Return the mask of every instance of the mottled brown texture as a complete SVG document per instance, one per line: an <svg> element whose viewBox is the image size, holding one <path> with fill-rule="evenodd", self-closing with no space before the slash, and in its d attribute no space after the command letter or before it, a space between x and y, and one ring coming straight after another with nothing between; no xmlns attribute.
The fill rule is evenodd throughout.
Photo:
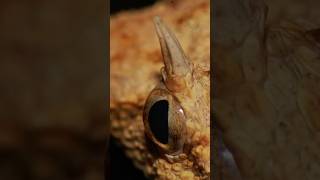
<svg viewBox="0 0 320 180"><path fill-rule="evenodd" d="M112 135L117 138L127 155L133 160L134 164L144 172L146 176L159 179L208 179L210 174L210 148L209 105L209 86L210 34L209 22L210 18L209 1L205 0L199 1L178 1L173 5L170 1L160 2L149 8L137 11L130 11L117 14L111 18L111 91L110 95L111 99L111 115ZM144 127L142 118L143 108L147 97L151 91L161 80L160 69L163 65L160 48L155 29L152 20L155 15L160 16L166 24L176 35L186 54L194 66L195 71L192 75L196 80L195 86L191 88L189 94L176 94L188 117L187 125L188 129L187 135L191 138L186 143L189 148L173 158L166 158L164 153L158 151L156 147L150 148L148 140L145 136ZM203 99L203 102L197 102L196 98Z"/></svg>

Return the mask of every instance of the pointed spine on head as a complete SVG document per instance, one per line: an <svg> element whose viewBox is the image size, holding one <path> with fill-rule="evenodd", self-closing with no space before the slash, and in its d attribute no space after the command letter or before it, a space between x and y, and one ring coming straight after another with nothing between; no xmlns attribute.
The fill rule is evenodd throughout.
<svg viewBox="0 0 320 180"><path fill-rule="evenodd" d="M186 79L187 75L191 73L191 67L185 54L180 44L175 36L170 29L165 26L161 20L157 15L154 19L154 23L159 40L164 63L165 66L161 70L162 75L166 86L169 90L174 92L178 92L182 90L186 87Z"/></svg>

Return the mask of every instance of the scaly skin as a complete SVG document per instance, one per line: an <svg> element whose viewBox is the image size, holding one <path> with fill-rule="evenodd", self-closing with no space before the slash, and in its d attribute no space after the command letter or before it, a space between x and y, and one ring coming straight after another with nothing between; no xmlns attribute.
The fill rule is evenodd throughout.
<svg viewBox="0 0 320 180"><path fill-rule="evenodd" d="M111 95L111 120L112 134L120 143L128 156L133 160L134 164L144 172L147 177L158 179L208 179L210 174L210 121L209 102L210 82L209 78L210 42L210 19L209 0L199 1L178 1L173 4L169 2L160 2L152 7L143 10L120 13L111 18ZM178 92L170 91L183 109L185 116L185 130L182 137L187 137L181 152L172 156L158 148L152 140L145 135L146 131L143 122L143 109L147 98L153 88L162 83L160 69L164 66L156 30L151 19L156 15L160 16L167 25L177 37L188 60L192 72L187 75L186 88ZM166 90L169 85L163 84Z"/></svg>

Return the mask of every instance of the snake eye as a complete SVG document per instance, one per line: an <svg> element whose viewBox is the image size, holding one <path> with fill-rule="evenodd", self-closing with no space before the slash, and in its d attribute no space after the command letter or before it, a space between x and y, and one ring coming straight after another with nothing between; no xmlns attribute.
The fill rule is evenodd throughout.
<svg viewBox="0 0 320 180"><path fill-rule="evenodd" d="M144 108L143 119L145 128L145 132L148 138L154 143L162 150L169 154L175 154L180 152L183 148L185 140L185 115L183 110L176 98L172 95L166 90L162 89L154 89L150 94L147 100Z"/></svg>

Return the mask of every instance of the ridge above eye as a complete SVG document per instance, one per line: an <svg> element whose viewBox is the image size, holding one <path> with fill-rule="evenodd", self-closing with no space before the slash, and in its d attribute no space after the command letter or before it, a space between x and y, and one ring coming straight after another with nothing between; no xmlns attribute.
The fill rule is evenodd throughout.
<svg viewBox="0 0 320 180"><path fill-rule="evenodd" d="M168 118L169 104L167 100L160 100L155 103L152 106L149 111L148 119L150 128L156 139L160 142L164 144L168 144L169 132L168 122Z"/></svg>

